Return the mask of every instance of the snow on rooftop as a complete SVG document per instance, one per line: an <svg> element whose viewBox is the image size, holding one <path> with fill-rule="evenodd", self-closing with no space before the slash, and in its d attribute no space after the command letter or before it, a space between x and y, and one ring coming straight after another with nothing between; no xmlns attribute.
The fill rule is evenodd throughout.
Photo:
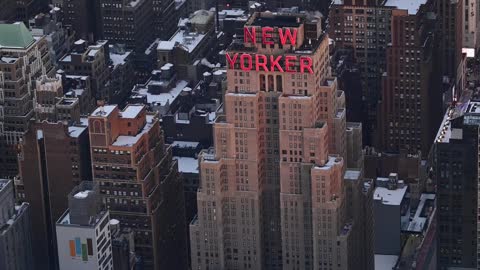
<svg viewBox="0 0 480 270"><path fill-rule="evenodd" d="M95 110L91 115L94 116L101 116L99 117L105 116L105 117L109 115L117 106L115 105L107 105L105 106L100 106L96 109Z"/></svg>
<svg viewBox="0 0 480 270"><path fill-rule="evenodd" d="M361 173L361 171L357 170L346 170L345 172L344 179L351 180L359 180Z"/></svg>
<svg viewBox="0 0 480 270"><path fill-rule="evenodd" d="M132 1L128 4L132 7L135 7L141 0L134 0L136 1Z"/></svg>
<svg viewBox="0 0 480 270"><path fill-rule="evenodd" d="M174 43L177 42L182 46L187 49L189 53L193 52L198 45L204 38L207 35L203 34L194 32L188 32L184 30L178 30L171 38L169 41Z"/></svg>
<svg viewBox="0 0 480 270"><path fill-rule="evenodd" d="M120 65L125 64L126 60L126 59L130 54L130 52L126 52L122 54L114 53L110 53L110 58L112 61L113 66L117 66Z"/></svg>
<svg viewBox="0 0 480 270"><path fill-rule="evenodd" d="M85 44L86 41L82 39L80 39L74 42L75 45L80 45Z"/></svg>
<svg viewBox="0 0 480 270"><path fill-rule="evenodd" d="M161 41L158 43L157 50L173 50L173 47L174 49L176 43L173 41Z"/></svg>
<svg viewBox="0 0 480 270"><path fill-rule="evenodd" d="M73 197L77 199L83 199L87 198L90 193L92 193L92 190L84 190L86 191L81 191L75 194Z"/></svg>
<svg viewBox="0 0 480 270"><path fill-rule="evenodd" d="M147 122L144 127L137 135L133 136L124 135L118 136L114 143L113 142L112 146L129 147L130 147L137 143L143 136L143 135L147 133L153 125L154 124L153 120L153 116L147 115L146 120L147 118Z"/></svg>
<svg viewBox="0 0 480 270"><path fill-rule="evenodd" d="M328 170L336 164L342 160L335 157L329 156L326 164L322 166L315 166L314 169L324 170Z"/></svg>
<svg viewBox="0 0 480 270"><path fill-rule="evenodd" d="M436 199L436 194L422 193L420 199L420 201L413 217L406 225L406 228L402 228L403 231L414 232L419 233L423 232L424 229L426 224L432 220L428 218L431 213L428 212L428 210L423 211L426 206L427 201L431 201ZM429 206L433 207L433 203ZM422 213L426 214L422 216Z"/></svg>
<svg viewBox="0 0 480 270"><path fill-rule="evenodd" d="M405 186L392 190L382 187L376 187L374 194L374 200L381 200L383 204L388 205L400 205L402 201L406 194L407 188L406 184Z"/></svg>
<svg viewBox="0 0 480 270"><path fill-rule="evenodd" d="M421 5L426 3L427 0L387 0L385 4L385 6L395 6L399 9L408 10L408 14L413 15L417 14L418 11Z"/></svg>
<svg viewBox="0 0 480 270"><path fill-rule="evenodd" d="M137 105L128 105L121 113L122 118L124 118L133 119L137 117L144 107L145 106Z"/></svg>
<svg viewBox="0 0 480 270"><path fill-rule="evenodd" d="M176 159L178 162L178 168L179 172L186 173L194 173L198 174L199 172L199 168L198 159L197 159L190 157L180 157L174 156L173 159Z"/></svg>
<svg viewBox="0 0 480 270"><path fill-rule="evenodd" d="M60 60L60 61L65 62L71 62L72 61L71 56L69 53L68 55L67 55Z"/></svg>
<svg viewBox="0 0 480 270"><path fill-rule="evenodd" d="M394 268L397 262L398 258L398 256L394 255L388 255L376 254L374 255L375 259L375 270L390 270Z"/></svg>
<svg viewBox="0 0 480 270"><path fill-rule="evenodd" d="M88 56L93 57L97 54L99 50L97 49L90 49L88 53Z"/></svg>
<svg viewBox="0 0 480 270"><path fill-rule="evenodd" d="M68 127L69 136L73 138L76 138L80 136L86 129L86 127L73 126L69 126L71 127Z"/></svg>
<svg viewBox="0 0 480 270"><path fill-rule="evenodd" d="M197 148L199 144L199 142L185 141L174 141L172 144L173 147L186 148Z"/></svg>
<svg viewBox="0 0 480 270"><path fill-rule="evenodd" d="M138 91L139 94L146 95L147 97L147 101L149 104L153 104L163 106L165 106L167 103L170 104L176 99L181 92L188 84L188 82L183 80L177 82L176 87L175 87L168 92L167 93L153 94L149 93L147 88L140 88ZM150 81L149 84L151 84L155 82L156 81Z"/></svg>
<svg viewBox="0 0 480 270"><path fill-rule="evenodd" d="M1 61L5 63L13 63L18 59L20 58L12 57L1 57L0 60Z"/></svg>
<svg viewBox="0 0 480 270"><path fill-rule="evenodd" d="M223 16L238 17L243 16L245 14L245 10L239 9L225 9L227 10L223 10L219 11L219 16Z"/></svg>

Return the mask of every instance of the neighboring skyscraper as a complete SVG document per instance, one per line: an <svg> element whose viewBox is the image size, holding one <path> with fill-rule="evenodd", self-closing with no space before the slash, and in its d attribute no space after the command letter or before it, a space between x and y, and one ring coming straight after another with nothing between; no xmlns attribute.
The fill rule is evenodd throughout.
<svg viewBox="0 0 480 270"><path fill-rule="evenodd" d="M101 199L98 186L92 182L82 182L80 185L75 187L68 196L68 208L65 213L61 216L56 224L56 238L58 253L59 269L80 270L89 270L94 269L109 270L113 270L112 247L109 212L101 209Z"/></svg>
<svg viewBox="0 0 480 270"><path fill-rule="evenodd" d="M32 244L30 220L29 221L30 208L28 203L23 203L20 205L15 205L13 182L9 180L0 180L0 269L5 270L31 270L36 269L33 261L32 252Z"/></svg>
<svg viewBox="0 0 480 270"><path fill-rule="evenodd" d="M374 228L374 235L375 242L374 246L375 250L375 254L386 255L394 255L399 256L402 248L401 233L401 227L403 222L408 221L410 213L408 191L408 187L403 181L398 179L398 175L395 173L391 173L388 178L376 178L376 186L373 197L374 203L374 219L375 223Z"/></svg>
<svg viewBox="0 0 480 270"><path fill-rule="evenodd" d="M112 44L118 43L121 44L125 44L127 49L134 50L135 54L143 53L147 47L154 39L155 35L152 35L154 25L154 21L153 2L157 2L159 1L145 0L139 0L135 1L127 0L100 0L100 5L103 31L102 38L106 39Z"/></svg>
<svg viewBox="0 0 480 270"><path fill-rule="evenodd" d="M7 21L13 19L15 15L15 4L14 0L0 0L0 20L5 21Z"/></svg>
<svg viewBox="0 0 480 270"><path fill-rule="evenodd" d="M102 99L107 97L107 89L106 85L110 75L110 71L108 67L109 61L109 47L107 41L99 41L95 44L88 46L85 40L80 39L75 42L74 41L73 50L59 61L59 65L65 75L89 76L91 89L92 91L90 95L98 99Z"/></svg>
<svg viewBox="0 0 480 270"><path fill-rule="evenodd" d="M386 50L387 46L391 41L391 16L393 7L385 5L378 0L348 0L342 1L334 1L330 11L328 21L328 32L330 37L335 40L335 46L339 49L353 49L353 55L359 69L362 80L362 85L357 90L362 92L363 107L366 120L362 122L365 136L364 141L371 146L378 138L374 138L377 127L377 104L380 98L381 88L381 76L386 70Z"/></svg>
<svg viewBox="0 0 480 270"><path fill-rule="evenodd" d="M14 145L20 140L28 129L30 119L34 116L33 102L35 83L35 79L42 75L52 75L53 71L49 51L47 40L43 37L34 38L22 22L13 24L0 24L0 70L2 70L0 78L0 176L8 176L12 177L16 176L18 172L17 155Z"/></svg>
<svg viewBox="0 0 480 270"><path fill-rule="evenodd" d="M155 38L160 38L164 40L168 39L172 34L176 31L179 18L187 16L189 13L187 12L190 1L174 0L148 0L152 1L153 15L154 21L153 25L154 35ZM204 8L193 9L195 11L199 9L206 9Z"/></svg>
<svg viewBox="0 0 480 270"><path fill-rule="evenodd" d="M55 269L56 262L55 235L54 231L55 223L68 206L66 196L79 181L91 179L91 173L90 158L88 150L88 132L87 127L69 126L63 123L35 122L30 126L19 147L19 158L20 176L15 182L18 200L27 202L31 204L32 242L35 261L35 265L41 269Z"/></svg>
<svg viewBox="0 0 480 270"><path fill-rule="evenodd" d="M480 249L478 238L479 202L478 198L479 158L478 142L480 121L480 103L476 101L466 101L448 109L438 132L433 149L433 172L437 195L437 269L450 269L454 268L471 269L478 269L479 265L478 253Z"/></svg>
<svg viewBox="0 0 480 270"><path fill-rule="evenodd" d="M41 13L35 16L35 18L30 20L30 31L34 37L40 37L45 36L48 43L49 50L51 55L51 61L57 67L59 59L69 52L72 46L74 40L73 37L73 31L63 26L60 18L60 11L54 8L49 13L45 14Z"/></svg>
<svg viewBox="0 0 480 270"><path fill-rule="evenodd" d="M405 149L413 153L420 150L425 157L428 153L433 139L433 129L431 125L435 126L432 108L441 107L442 99L442 94L431 86L433 71L433 37L434 23L429 13L429 7L426 0L412 4L407 2L392 12L391 22L392 26L392 41L387 47L386 56L387 67L382 79L383 84L379 112L379 132L381 145L383 150L397 153ZM393 1L387 1L387 5Z"/></svg>
<svg viewBox="0 0 480 270"><path fill-rule="evenodd" d="M121 112L117 106L110 105L98 108L89 116L89 125L93 173L94 182L99 184L104 205L110 212L111 217L117 219L126 227L130 227L135 233L135 252L142 260L144 269L186 269L187 259L187 243L185 238L186 230L182 181L178 174L177 163L172 160L171 148L165 146L162 132L160 128L159 121L154 115L147 114L145 106L137 105L129 105Z"/></svg>
<svg viewBox="0 0 480 270"><path fill-rule="evenodd" d="M327 36L322 34L320 18L307 15L254 13L248 20L245 26L244 44L233 42L227 52L227 74L228 86L225 98L226 115L217 117L214 129L214 147L200 154L200 187L198 193L198 217L190 226L192 269L363 269L354 264L357 260L353 244L355 226L346 211L346 197L343 177L346 167L342 157L346 157L346 127L343 91L337 90L337 80L329 76L329 42Z"/></svg>
<svg viewBox="0 0 480 270"><path fill-rule="evenodd" d="M100 3L100 1L92 0L63 0L62 3L54 4L60 6L63 14L63 22L65 26L75 31L76 38L80 38L91 41L96 40L102 38L100 30L101 30Z"/></svg>
<svg viewBox="0 0 480 270"><path fill-rule="evenodd" d="M465 18L464 16L465 11L463 3L469 1L476 1L474 0L438 0L433 2L435 2L437 19L437 32L439 37L438 42L439 50L437 54L439 61L441 76L447 76L452 82L455 77L458 65L460 61L462 44L463 42L463 35L466 31L464 22Z"/></svg>

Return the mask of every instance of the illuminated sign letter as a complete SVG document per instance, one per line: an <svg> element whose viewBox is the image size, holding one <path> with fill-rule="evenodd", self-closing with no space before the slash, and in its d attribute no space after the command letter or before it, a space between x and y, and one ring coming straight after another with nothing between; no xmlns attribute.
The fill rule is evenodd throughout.
<svg viewBox="0 0 480 270"><path fill-rule="evenodd" d="M265 55L261 54L256 54L255 58L256 64L256 71L260 71L260 67L262 67L264 71L268 72L269 71L267 65L267 57Z"/></svg>
<svg viewBox="0 0 480 270"><path fill-rule="evenodd" d="M297 58L296 56L286 56L285 59L285 71L291 73L297 72L295 71L297 70L293 69L295 62Z"/></svg>
<svg viewBox="0 0 480 270"><path fill-rule="evenodd" d="M278 71L283 72L284 72L283 68L280 66L279 62L282 57L283 56L279 56L276 58L272 55L270 56L271 72L273 72L275 71L275 67L277 67Z"/></svg>
<svg viewBox="0 0 480 270"><path fill-rule="evenodd" d="M305 69L307 69L308 73L313 73L313 69L312 68L313 62L311 58L309 57L300 57L300 72L303 73L305 72Z"/></svg>
<svg viewBox="0 0 480 270"><path fill-rule="evenodd" d="M281 27L279 30L279 35L281 44L284 45L287 43L287 37L290 41L291 46L295 46L297 37L297 33L298 29L293 29L293 34L292 36L291 30L287 28L284 35L283 30Z"/></svg>
<svg viewBox="0 0 480 270"><path fill-rule="evenodd" d="M230 69L234 69L234 65L238 57L238 53L235 53L232 60L231 56L227 53L226 56L227 61L229 64Z"/></svg>
<svg viewBox="0 0 480 270"><path fill-rule="evenodd" d="M252 65L253 67L252 60L252 56L249 54L242 54L240 58L240 65L242 70L244 71L248 71L252 70ZM245 64L246 60L248 63L248 68Z"/></svg>
<svg viewBox="0 0 480 270"><path fill-rule="evenodd" d="M272 32L273 32L273 28L271 27L263 27L262 30L262 43L266 45L272 45L275 43L271 40L267 40L267 39L271 39L273 37Z"/></svg>
<svg viewBox="0 0 480 270"><path fill-rule="evenodd" d="M253 44L257 43L256 42L256 29L254 27L248 28L250 27L244 27L244 43L246 44L250 42Z"/></svg>

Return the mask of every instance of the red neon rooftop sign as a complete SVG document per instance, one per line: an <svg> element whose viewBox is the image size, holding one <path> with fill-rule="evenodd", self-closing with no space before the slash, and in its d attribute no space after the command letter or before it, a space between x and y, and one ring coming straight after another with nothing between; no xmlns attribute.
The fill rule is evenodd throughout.
<svg viewBox="0 0 480 270"><path fill-rule="evenodd" d="M230 54L226 53L226 57L229 70L230 69L235 69L236 64L240 64L240 69L244 71L249 71L253 70L257 71L274 72L283 72L294 73L298 72L303 73L313 73L313 61L311 57L290 55L285 56L281 55L279 56L259 54L238 53ZM298 29L297 28L287 29L278 28L277 31L281 46L290 45L294 48L296 45ZM261 30L261 44L270 46L275 44L273 37L275 29L271 27L263 27ZM244 27L244 44L257 44L256 27ZM298 62L299 70L295 69L295 67ZM255 64L252 63L255 58Z"/></svg>

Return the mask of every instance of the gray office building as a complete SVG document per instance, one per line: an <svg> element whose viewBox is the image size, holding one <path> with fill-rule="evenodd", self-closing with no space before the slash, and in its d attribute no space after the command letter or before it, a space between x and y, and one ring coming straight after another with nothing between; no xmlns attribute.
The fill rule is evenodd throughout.
<svg viewBox="0 0 480 270"><path fill-rule="evenodd" d="M0 269L5 270L28 270L33 269L33 259L31 241L31 235L29 215L29 203L24 203L20 205L15 205L13 183L9 180L0 180Z"/></svg>

